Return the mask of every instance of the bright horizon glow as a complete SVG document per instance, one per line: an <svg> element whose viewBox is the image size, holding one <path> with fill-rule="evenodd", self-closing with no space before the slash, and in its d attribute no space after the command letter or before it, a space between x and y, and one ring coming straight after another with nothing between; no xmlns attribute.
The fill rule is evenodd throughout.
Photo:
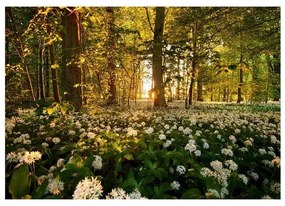
<svg viewBox="0 0 285 206"><path fill-rule="evenodd" d="M149 98L148 90L149 91L151 89L152 85L151 80L149 78L143 77L143 83L142 94L142 98Z"/></svg>

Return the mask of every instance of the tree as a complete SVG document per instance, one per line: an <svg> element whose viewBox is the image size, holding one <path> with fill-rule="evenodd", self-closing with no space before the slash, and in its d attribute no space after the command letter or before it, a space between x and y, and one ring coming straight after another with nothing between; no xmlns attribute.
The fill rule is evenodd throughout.
<svg viewBox="0 0 285 206"><path fill-rule="evenodd" d="M115 22L114 12L114 8L112 7L107 7L106 9L107 15L106 13L107 24L107 28L108 38L107 42L108 48L106 52L107 54L107 65L109 73L108 86L109 84L109 97L107 103L110 104L117 104L117 99L116 80L116 74L115 55L115 51L114 47L116 43L115 40L115 27L114 20Z"/></svg>
<svg viewBox="0 0 285 206"><path fill-rule="evenodd" d="M14 17L12 12L12 8L10 7L6 7L5 10L7 19L9 19L11 31L10 30L12 39L13 37L14 42L13 42L19 56L23 65L26 76L26 78L30 92L32 100L35 101L36 99L34 92L31 76L30 78L30 70L26 61L25 62L25 57L24 46L22 41L21 36L18 35L18 31Z"/></svg>
<svg viewBox="0 0 285 206"><path fill-rule="evenodd" d="M63 63L63 74L62 78L63 88L64 93L63 94L63 99L71 102L77 111L82 107L82 97L81 78L82 72L80 67L77 63L81 53L81 29L80 22L81 24L80 16L80 12L74 8L70 7L64 12L63 21Z"/></svg>
<svg viewBox="0 0 285 206"><path fill-rule="evenodd" d="M164 90L163 80L162 59L163 38L164 23L165 13L165 8L163 7L156 7L155 27L154 31L153 46L152 73L154 84L154 90L155 94L154 101L154 106L157 107L162 107L167 106L165 99Z"/></svg>

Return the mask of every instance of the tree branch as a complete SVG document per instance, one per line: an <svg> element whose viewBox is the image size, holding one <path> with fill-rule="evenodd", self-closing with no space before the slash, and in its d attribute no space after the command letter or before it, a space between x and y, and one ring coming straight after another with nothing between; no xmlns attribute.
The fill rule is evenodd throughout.
<svg viewBox="0 0 285 206"><path fill-rule="evenodd" d="M151 31L154 33L154 31L150 21L149 12L148 14L148 9L149 8L145 7L147 18Z"/></svg>

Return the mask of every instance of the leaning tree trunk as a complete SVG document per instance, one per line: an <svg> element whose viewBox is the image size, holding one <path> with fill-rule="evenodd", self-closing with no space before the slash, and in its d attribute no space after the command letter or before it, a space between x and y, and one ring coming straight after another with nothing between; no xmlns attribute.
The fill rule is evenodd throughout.
<svg viewBox="0 0 285 206"><path fill-rule="evenodd" d="M154 82L154 92L155 90L154 105L156 107L163 107L167 106L165 99L163 81L162 59L163 38L164 21L165 15L165 8L163 7L156 7L156 11L155 26L154 32L153 49L152 74Z"/></svg>
<svg viewBox="0 0 285 206"><path fill-rule="evenodd" d="M82 107L82 94L81 81L82 77L81 76L82 72L80 66L76 62L80 56L81 50L81 46L80 13L73 8L69 8L70 12L65 12L63 19L63 24L64 28L63 33L63 75L62 79L64 95L63 94L63 99L71 102L77 111Z"/></svg>

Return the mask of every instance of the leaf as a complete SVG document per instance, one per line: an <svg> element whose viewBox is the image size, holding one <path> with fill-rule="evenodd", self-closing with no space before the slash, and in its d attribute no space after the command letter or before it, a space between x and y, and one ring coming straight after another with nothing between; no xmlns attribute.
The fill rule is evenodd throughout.
<svg viewBox="0 0 285 206"><path fill-rule="evenodd" d="M128 160L134 160L134 158L132 154L125 154L123 157Z"/></svg>
<svg viewBox="0 0 285 206"><path fill-rule="evenodd" d="M89 157L85 160L83 162L83 166L90 168L92 167L92 164L95 158L94 156L91 156Z"/></svg>
<svg viewBox="0 0 285 206"><path fill-rule="evenodd" d="M29 173L29 169L27 164L23 164L16 169L13 174L9 185L9 191L12 195L12 198L17 199L18 199L28 194L29 192L30 182Z"/></svg>
<svg viewBox="0 0 285 206"><path fill-rule="evenodd" d="M52 67L50 68L55 69L59 69L59 65L58 64L54 64L50 66ZM52 39L51 42L52 40L51 44L54 40Z"/></svg>
<svg viewBox="0 0 285 206"><path fill-rule="evenodd" d="M147 148L147 146L145 142L141 141L138 143L138 144L140 148L145 149Z"/></svg>
<svg viewBox="0 0 285 206"><path fill-rule="evenodd" d="M77 168L72 168L74 169L66 169L62 171L61 171L59 175L60 175L60 179L64 182L68 182L72 179L70 177L75 173L77 173Z"/></svg>
<svg viewBox="0 0 285 206"><path fill-rule="evenodd" d="M32 198L35 199L41 199L44 195L46 191L46 189L48 185L48 180L45 180L39 187L38 186L34 192L33 191Z"/></svg>
<svg viewBox="0 0 285 206"><path fill-rule="evenodd" d="M201 193L199 189L195 188L191 188L193 189L190 189L183 193L182 197L180 198L185 199L201 199L205 197L201 194Z"/></svg>
<svg viewBox="0 0 285 206"><path fill-rule="evenodd" d="M60 155L62 155L67 153L76 148L74 143L70 144L64 147L64 149L60 151Z"/></svg>
<svg viewBox="0 0 285 206"><path fill-rule="evenodd" d="M47 111L48 115L52 115L50 114L54 113L54 108L47 108Z"/></svg>

